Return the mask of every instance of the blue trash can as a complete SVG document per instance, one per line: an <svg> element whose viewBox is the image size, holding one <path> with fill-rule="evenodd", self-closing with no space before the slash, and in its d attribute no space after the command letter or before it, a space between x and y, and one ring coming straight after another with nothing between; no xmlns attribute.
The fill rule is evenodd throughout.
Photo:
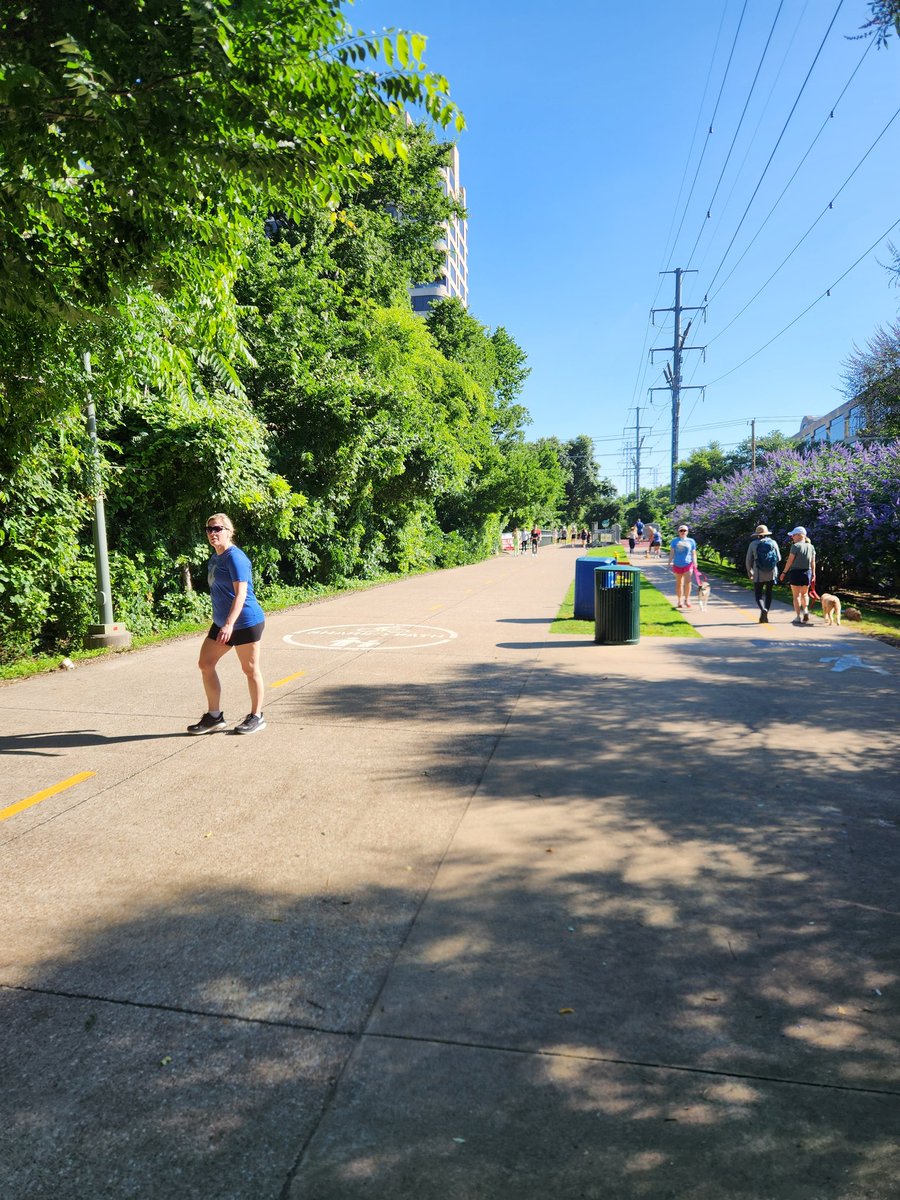
<svg viewBox="0 0 900 1200"><path fill-rule="evenodd" d="M575 561L574 619L594 621L595 613L595 573L598 568L609 568L615 565L616 559L612 557L580 556Z"/></svg>

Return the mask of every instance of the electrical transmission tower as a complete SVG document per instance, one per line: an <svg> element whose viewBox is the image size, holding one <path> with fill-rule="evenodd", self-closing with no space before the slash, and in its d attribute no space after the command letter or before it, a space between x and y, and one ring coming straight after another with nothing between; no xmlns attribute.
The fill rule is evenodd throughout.
<svg viewBox="0 0 900 1200"><path fill-rule="evenodd" d="M659 312L670 312L674 314L673 346L650 349L651 363L655 352L673 353L672 364L666 364L665 371L667 388L651 388L649 392L667 390L671 393L672 407L672 429L670 502L674 504L677 481L678 448L681 392L688 390L706 390L703 386L688 387L682 384L682 354L688 350L700 350L705 357L705 347L688 347L684 344L692 323L690 319L682 332L681 325L682 313L688 311L706 311L705 306L684 307L681 303L681 287L683 273L695 273L678 268L672 272L675 276L675 305L670 308L651 309L651 318L655 326L655 315Z"/></svg>

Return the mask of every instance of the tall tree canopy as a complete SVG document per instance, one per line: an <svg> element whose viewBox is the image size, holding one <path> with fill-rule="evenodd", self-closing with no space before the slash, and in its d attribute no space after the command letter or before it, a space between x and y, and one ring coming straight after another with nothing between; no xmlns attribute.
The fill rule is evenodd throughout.
<svg viewBox="0 0 900 1200"><path fill-rule="evenodd" d="M354 35L335 0L141 0L18 0L0 16L0 233L4 270L0 306L4 311L39 312L72 318L121 298L125 289L140 283L159 290L185 278L209 296L219 296L221 272L234 270L237 232L268 206L289 212L306 196L327 205L366 180L373 156L405 152L402 141L388 124L404 105L419 103L443 125L460 116L446 97L446 80L421 69L423 37L379 39ZM378 71L373 63L381 54L393 65Z"/></svg>
<svg viewBox="0 0 900 1200"><path fill-rule="evenodd" d="M857 399L865 412L865 433L881 437L900 437L900 321L886 327L879 328L862 349L856 347L843 364L843 376L845 393L849 399Z"/></svg>

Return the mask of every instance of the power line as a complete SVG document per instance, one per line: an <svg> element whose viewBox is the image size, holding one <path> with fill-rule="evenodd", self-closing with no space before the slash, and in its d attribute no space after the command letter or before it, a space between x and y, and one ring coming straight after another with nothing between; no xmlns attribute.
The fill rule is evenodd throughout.
<svg viewBox="0 0 900 1200"><path fill-rule="evenodd" d="M722 268L754 201L797 107L843 4L845 0L838 0L838 4L793 104L776 142L728 245L712 278L706 289L706 297Z"/></svg>
<svg viewBox="0 0 900 1200"><path fill-rule="evenodd" d="M681 224L669 251L670 241L686 179L708 90L728 6L723 4L719 25L695 122L676 201L673 208L672 217L664 244L663 261L658 274L663 274L670 264L681 226ZM661 278L652 304L655 304L662 286ZM690 200L689 195L682 218L682 225Z"/></svg>
<svg viewBox="0 0 900 1200"><path fill-rule="evenodd" d="M702 223L693 247L688 257L688 267L692 261L705 228L705 221L710 220L713 206L739 134L751 100L779 18L784 4L784 0L780 0L779 5L772 24L742 111L712 196L707 209L706 220Z"/></svg>
<svg viewBox="0 0 900 1200"><path fill-rule="evenodd" d="M900 108L898 108L845 180L829 202L773 272L744 306L720 332L708 340L710 344L723 335L740 317L760 295L782 269L820 221L833 207L834 202L866 160L881 139L900 114Z"/></svg>
<svg viewBox="0 0 900 1200"><path fill-rule="evenodd" d="M692 151L718 49L728 5L723 5L722 13L692 136L691 144L686 161L663 252L664 265L659 272L660 279L651 306L655 305L663 285L662 277L668 269L684 224L710 138L714 131L714 124L731 65L748 1L745 0L720 86L707 133L675 236L671 241L671 248L666 259L667 249L670 243L671 233L688 170ZM633 407L646 379L651 357L646 354L651 325L648 320L641 350L641 359L635 381L631 401Z"/></svg>
<svg viewBox="0 0 900 1200"><path fill-rule="evenodd" d="M831 106L829 112L791 176L754 235L721 284L709 297L710 301L721 292L749 251L775 211L791 184L794 180L828 124L834 117L835 111L862 65L865 58L875 43L873 40L869 40L861 57L839 95Z"/></svg>
<svg viewBox="0 0 900 1200"><path fill-rule="evenodd" d="M851 266L820 295L790 322L764 344L734 367L712 381L708 386L718 382L739 369L754 358L785 333L823 299L830 296L832 290L900 224L899 218L863 252Z"/></svg>
<svg viewBox="0 0 900 1200"><path fill-rule="evenodd" d="M788 41L782 58L770 86L768 95L758 117L756 125L748 141L747 147L736 173L714 232L713 239L717 236L729 209L733 196L737 188L751 151L757 143L757 138L778 83L781 77L804 18L809 0L804 0L804 4L794 29ZM709 251L708 249L699 261L698 270L704 265Z"/></svg>
<svg viewBox="0 0 900 1200"><path fill-rule="evenodd" d="M671 261L683 226L709 141L709 138L713 135L716 116L730 69L747 6L748 0L744 0L743 6L722 80L711 119L706 140L703 146L679 226L667 264L666 271Z"/></svg>

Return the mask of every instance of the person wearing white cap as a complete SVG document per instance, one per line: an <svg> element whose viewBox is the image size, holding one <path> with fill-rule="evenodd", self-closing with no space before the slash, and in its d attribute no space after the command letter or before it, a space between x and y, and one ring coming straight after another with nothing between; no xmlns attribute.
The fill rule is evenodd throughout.
<svg viewBox="0 0 900 1200"><path fill-rule="evenodd" d="M805 527L797 526L789 532L793 544L781 576L782 582L787 581L791 587L795 614L794 625L809 624L809 588L815 577L815 550L808 538Z"/></svg>
<svg viewBox="0 0 900 1200"><path fill-rule="evenodd" d="M690 608L691 576L697 569L697 542L688 536L689 528L685 522L679 525L677 537L671 541L669 551L669 565L675 575L677 609Z"/></svg>

